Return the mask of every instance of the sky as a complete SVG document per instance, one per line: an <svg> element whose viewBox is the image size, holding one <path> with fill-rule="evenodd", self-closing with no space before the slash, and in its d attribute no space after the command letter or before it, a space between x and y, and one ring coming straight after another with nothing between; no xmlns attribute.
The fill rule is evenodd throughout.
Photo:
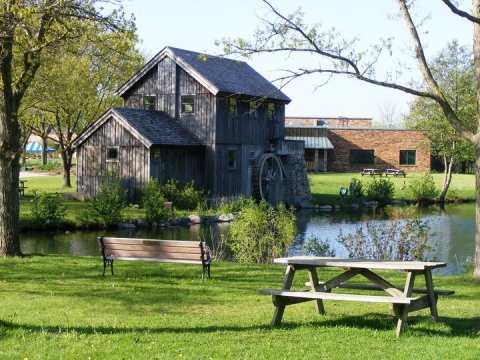
<svg viewBox="0 0 480 360"><path fill-rule="evenodd" d="M260 19L271 16L265 4L260 0L124 0L125 12L135 15L138 35L142 42L140 48L148 57L152 57L166 46L170 46L215 55L221 53L223 49L215 44L216 40L239 37L252 40L255 30L262 24ZM378 80L384 80L388 74L394 74L397 80L406 83L420 79L411 52L408 34L403 21L399 16L395 0L305 0L301 1L271 0L272 4L285 15L301 8L309 24L321 24L324 29L335 28L344 38L354 39L358 49L368 49L382 38L394 38L392 54L381 59L377 65ZM327 117L350 117L373 118L376 123L384 123L390 115L398 122L408 110L408 104L414 98L401 92L378 87L340 76L332 78L326 84L317 75L298 79L281 90L293 100L286 108L286 116ZM419 28L427 58L432 58L450 41L457 39L460 44L471 46L472 32L470 23L452 14L440 0L422 0L416 2L422 7L415 10L414 17L423 24ZM316 66L320 61L318 57L309 55L294 57L287 54L259 55L249 59L242 58L261 74L271 81L284 74L281 70L310 65ZM470 1L459 1L463 9L469 10Z"/></svg>

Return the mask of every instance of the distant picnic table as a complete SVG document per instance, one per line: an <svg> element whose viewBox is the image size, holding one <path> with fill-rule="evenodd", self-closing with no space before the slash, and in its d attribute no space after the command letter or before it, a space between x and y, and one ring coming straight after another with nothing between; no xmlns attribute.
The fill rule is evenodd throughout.
<svg viewBox="0 0 480 360"><path fill-rule="evenodd" d="M395 177L400 176L406 177L406 175L405 171L396 169L386 169L383 173L385 176L392 175Z"/></svg>
<svg viewBox="0 0 480 360"><path fill-rule="evenodd" d="M362 176L366 175L375 176L375 175L382 176L382 173L378 171L380 170L370 168L366 168L362 170L361 174Z"/></svg>

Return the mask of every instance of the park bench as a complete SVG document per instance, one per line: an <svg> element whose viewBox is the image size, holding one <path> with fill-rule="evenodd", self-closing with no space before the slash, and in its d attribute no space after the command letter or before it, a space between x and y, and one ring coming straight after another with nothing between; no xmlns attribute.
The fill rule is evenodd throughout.
<svg viewBox="0 0 480 360"><path fill-rule="evenodd" d="M383 173L384 175L388 177L388 175L393 175L394 177L401 176L406 177L406 175L405 171L396 169L386 169Z"/></svg>
<svg viewBox="0 0 480 360"><path fill-rule="evenodd" d="M210 264L213 259L210 256L210 250L203 241L162 240L152 239L124 238L110 237L100 236L98 239L103 260L103 275L105 275L106 268L110 265L112 275L114 274L113 267L114 260L136 260L153 261L173 263L198 264L202 266L202 280L206 271L210 279Z"/></svg>
<svg viewBox="0 0 480 360"><path fill-rule="evenodd" d="M375 175L382 176L382 175L383 174L376 169L374 169L367 168L362 170L361 175L362 176L366 175L375 176Z"/></svg>

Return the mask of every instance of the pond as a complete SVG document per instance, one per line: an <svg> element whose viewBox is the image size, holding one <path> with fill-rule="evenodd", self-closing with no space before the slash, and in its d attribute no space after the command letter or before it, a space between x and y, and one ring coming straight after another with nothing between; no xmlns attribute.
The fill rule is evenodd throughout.
<svg viewBox="0 0 480 360"><path fill-rule="evenodd" d="M204 239L207 243L211 243L211 238L228 231L228 224L216 224L214 225L195 226L165 229L126 231L127 230L103 231L78 231L70 233L27 232L21 234L21 241L22 251L26 254L66 254L78 256L98 256L98 249L97 236L104 235L127 237L155 238L185 240L190 239ZM461 205L447 205L443 210L435 206L420 210L422 219L428 220L436 233L432 240L433 250L429 257L449 263L447 268L440 269L439 273L450 275L463 273L465 264L473 257L474 251L475 223L475 204L463 204ZM291 250L292 255L301 254L301 246L304 241L313 237L323 240L327 240L338 256L348 256L345 247L336 240L340 230L345 234L353 233L365 221L373 218L373 211L337 212L326 213L307 210L297 212L298 235Z"/></svg>

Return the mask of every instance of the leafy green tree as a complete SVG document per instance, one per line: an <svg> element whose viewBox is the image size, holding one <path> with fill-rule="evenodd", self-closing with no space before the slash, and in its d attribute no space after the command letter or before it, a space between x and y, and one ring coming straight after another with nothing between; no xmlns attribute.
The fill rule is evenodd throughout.
<svg viewBox="0 0 480 360"><path fill-rule="evenodd" d="M18 191L19 169L19 160L22 153L21 140L21 128L18 116L25 94L32 83L47 54L55 52L57 48L63 44L71 44L91 27L97 27L121 33L131 29L133 23L125 19L122 11L116 6L119 2L107 0L1 0L0 5L0 199L0 256L12 256L21 255L19 236L19 198ZM113 10L107 11L99 8L101 3L111 3Z"/></svg>
<svg viewBox="0 0 480 360"><path fill-rule="evenodd" d="M122 104L121 99L115 95L115 91L144 63L144 59L135 48L137 39L133 31L118 33L97 27L90 27L82 36L73 43L58 47L55 53L45 55L45 60L39 69L35 80L27 93L25 97L35 99L27 102L40 119L30 122L34 132L38 134L45 134L45 123L54 134L49 138L58 143L63 164L64 176L64 187L71 187L70 171L72 166L72 160L75 150L72 143L76 135L112 106L118 106ZM40 100L37 94L42 94Z"/></svg>
<svg viewBox="0 0 480 360"><path fill-rule="evenodd" d="M398 10L405 23L411 42L412 55L415 60L421 77L408 82L402 81L394 75L404 68L398 65L383 78L379 78L376 66L380 58L391 54L393 39L381 40L379 44L360 50L358 39L343 39L335 29L325 30L318 24L310 25L306 23L303 13L299 10L291 14L284 15L267 0L263 0L271 14L262 20L265 26L256 31L253 40L238 39L226 39L222 41L226 54L237 54L248 56L259 53L282 53L289 54L291 58L298 54L308 54L320 61L306 61L295 69L288 69L285 76L279 79L286 83L310 74L342 75L375 85L404 92L418 97L430 99L438 104L449 123L453 126L457 134L472 144L475 153L477 186L476 209L477 227L475 244L475 263L474 276L480 279L480 109L475 109L475 125L466 124L462 119L462 114L457 111L451 98L444 93L425 54L421 36L416 27L424 25L422 16L417 22L411 14L418 15L415 6L418 2L410 0L396 0ZM480 0L472 0L472 11L463 11L453 0L442 0L446 7L455 15L473 25L473 38L476 104L480 103ZM449 32L454 32L456 28L451 28ZM392 60L390 64L397 64Z"/></svg>
<svg viewBox="0 0 480 360"><path fill-rule="evenodd" d="M439 202L444 203L452 178L452 171L455 164L464 161L474 160L475 156L472 145L465 139L461 137L449 122L438 103L429 98L420 97L410 104L410 110L406 117L405 122L409 128L424 130L430 140L431 152L434 156L442 159L444 164L444 177L441 191L439 197ZM461 46L456 41L449 44L431 63L431 70L443 92L452 104L460 120L474 131L475 123L476 100L475 91L475 80L473 62L473 55L467 47Z"/></svg>

